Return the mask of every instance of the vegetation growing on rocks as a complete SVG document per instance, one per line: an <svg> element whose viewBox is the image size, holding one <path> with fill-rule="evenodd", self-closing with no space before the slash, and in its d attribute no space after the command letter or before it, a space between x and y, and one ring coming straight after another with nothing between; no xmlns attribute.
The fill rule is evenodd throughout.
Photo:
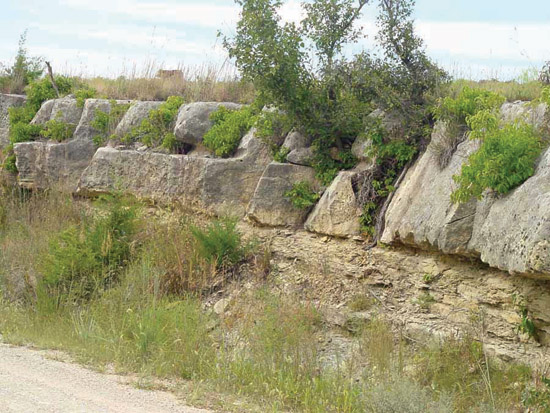
<svg viewBox="0 0 550 413"><path fill-rule="evenodd" d="M314 206L319 199L320 198L320 194L312 189L312 187L310 183L306 181L301 181L293 184L291 190L287 191L284 195L287 199L289 199L293 206L298 209L307 210Z"/></svg>
<svg viewBox="0 0 550 413"><path fill-rule="evenodd" d="M121 142L128 143L139 141L149 147L156 147L161 146L171 151L175 151L178 144L173 133L173 125L177 117L179 109L184 102L183 98L178 96L170 96L166 101L157 108L149 111L147 118L143 120L139 126L134 128L127 134L121 138Z"/></svg>
<svg viewBox="0 0 550 413"><path fill-rule="evenodd" d="M203 141L205 147L218 157L228 157L233 154L239 145L242 138L254 125L259 111L255 105L245 106L237 110L230 110L222 106L217 110L211 114L211 119L214 123L212 127L204 136Z"/></svg>
<svg viewBox="0 0 550 413"><path fill-rule="evenodd" d="M120 121L124 116L131 105L130 103L119 103L115 100L109 100L109 111L104 111L100 109L95 109L94 118L89 124L100 133L92 138L94 142L97 146L101 146L107 141L105 140L116 138L114 134L116 128Z"/></svg>

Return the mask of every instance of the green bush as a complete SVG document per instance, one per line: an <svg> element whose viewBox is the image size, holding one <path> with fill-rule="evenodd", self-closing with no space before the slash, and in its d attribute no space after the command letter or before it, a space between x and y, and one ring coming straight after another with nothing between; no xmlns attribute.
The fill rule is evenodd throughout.
<svg viewBox="0 0 550 413"><path fill-rule="evenodd" d="M191 231L197 243L197 246L200 256L207 261L215 263L216 267L220 269L225 266L233 266L242 261L245 257L249 248L243 244L240 233L236 230L237 220L226 218L226 219L215 221L210 224L204 229L192 226Z"/></svg>
<svg viewBox="0 0 550 413"><path fill-rule="evenodd" d="M500 108L505 101L504 96L487 90L472 88L465 86L455 98L449 96L442 99L434 109L434 114L437 119L445 122L450 125L466 125L469 117L474 115L480 111L485 110L495 110Z"/></svg>
<svg viewBox="0 0 550 413"><path fill-rule="evenodd" d="M170 96L166 101L156 109L150 111L147 118L142 121L139 127L133 128L128 134L121 138L124 143L128 143L140 141L144 144L150 147L155 147L162 146L172 151L176 150L177 142L172 132L172 126L177 116L179 109L184 102L183 98L178 96Z"/></svg>
<svg viewBox="0 0 550 413"><path fill-rule="evenodd" d="M46 291L56 292L50 295L76 300L89 299L95 293L100 292L117 281L118 276L129 260L132 254L132 244L136 229L136 208L127 205L117 197L108 201L108 208L106 214L90 221L85 221L62 232L53 239L47 252L42 259L42 278L39 286Z"/></svg>
<svg viewBox="0 0 550 413"><path fill-rule="evenodd" d="M72 137L76 127L75 125L69 124L57 119L51 119L44 125L40 133L45 138L54 140L60 142L70 139Z"/></svg>
<svg viewBox="0 0 550 413"><path fill-rule="evenodd" d="M239 145L242 138L254 125L257 119L257 110L252 106L246 106L237 110L229 110L221 105L220 108L211 114L211 119L214 123L211 129L204 135L203 142L206 148L219 157L228 157L232 155Z"/></svg>
<svg viewBox="0 0 550 413"><path fill-rule="evenodd" d="M496 114L488 110L484 110L469 118L468 123L472 129L471 139L481 139L481 145L478 151L470 156L467 163L463 165L460 175L452 177L459 184L459 188L452 193L451 198L453 202L467 202L473 197L481 199L485 190L490 189L500 194L505 194L522 183L534 174L536 161L542 150L542 138L540 132L533 126L521 121L499 127L499 122Z"/></svg>
<svg viewBox="0 0 550 413"><path fill-rule="evenodd" d="M92 88L84 87L85 88L80 88L76 90L73 90L73 93L76 99L76 101L77 107L82 108L84 107L86 99L89 99L94 98L98 95L96 90Z"/></svg>
<svg viewBox="0 0 550 413"><path fill-rule="evenodd" d="M319 199L320 198L320 194L313 190L310 183L306 181L301 181L293 184L292 189L286 192L284 195L292 204L295 208L303 210L307 210L314 206Z"/></svg>
<svg viewBox="0 0 550 413"><path fill-rule="evenodd" d="M23 122L19 122L10 126L10 141L12 144L24 142L33 141L39 138L43 130L43 126L39 125L31 124Z"/></svg>
<svg viewBox="0 0 550 413"><path fill-rule="evenodd" d="M283 147L282 144L285 138L292 129L292 120L286 113L276 110L272 110L268 111L262 111L258 116L255 125L256 131L255 136L270 147L271 154L274 160L282 163L286 162L286 156L289 152L288 148Z"/></svg>
<svg viewBox="0 0 550 413"><path fill-rule="evenodd" d="M120 104L115 100L109 100L110 107L108 112L98 109L95 110L94 118L90 123L91 126L99 132L99 134L93 137L93 141L97 146L101 146L105 141L113 136L117 126L131 105L130 103L126 104Z"/></svg>

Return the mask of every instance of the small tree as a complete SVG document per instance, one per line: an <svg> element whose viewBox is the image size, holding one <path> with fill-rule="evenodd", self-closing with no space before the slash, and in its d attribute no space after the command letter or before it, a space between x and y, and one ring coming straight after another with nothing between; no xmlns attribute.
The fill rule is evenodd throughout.
<svg viewBox="0 0 550 413"><path fill-rule="evenodd" d="M25 30L20 37L18 45L18 51L13 64L10 68L6 69L6 74L10 81L10 92L15 93L22 93L27 85L34 80L38 79L43 74L43 59L40 57L30 57L26 48L27 30Z"/></svg>

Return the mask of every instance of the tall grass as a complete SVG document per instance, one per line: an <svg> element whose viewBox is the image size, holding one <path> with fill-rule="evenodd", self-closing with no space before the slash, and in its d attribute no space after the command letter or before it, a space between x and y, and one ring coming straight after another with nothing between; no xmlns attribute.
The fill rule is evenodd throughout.
<svg viewBox="0 0 550 413"><path fill-rule="evenodd" d="M205 309L202 298L208 295L210 285L223 286L229 276L239 275L239 266L248 255L239 256L232 269L217 265L217 258L229 248L242 251L242 242L231 225L194 223L191 217L169 217L143 212L137 215L140 222L130 242L139 246L109 288L101 288L87 300L60 300L59 290L49 290L40 298L35 287L42 276L36 257L47 253L56 235L83 222L101 222L111 211L82 204L64 195L16 193L2 198L3 223L0 229L0 277L3 281L0 302L0 334L9 342L65 350L81 361L98 366L113 366L118 372L134 372L166 378L180 378L198 381L218 392L228 392L251 398L270 411L344 412L507 411L520 408L522 392L530 385L530 370L524 367L487 362L481 346L472 340L448 340L428 346L412 346L397 336L381 316L358 326L356 336L340 355L327 353L326 342L335 332L325 325L316 305L300 301L300 296L286 296L275 292L269 285L237 295L221 317ZM36 279L18 291L5 287L24 277L27 271ZM246 267L251 274L256 264L265 270L265 258L248 259ZM219 237L227 233L235 243L223 244L216 253ZM208 238L206 251L200 244Z"/></svg>

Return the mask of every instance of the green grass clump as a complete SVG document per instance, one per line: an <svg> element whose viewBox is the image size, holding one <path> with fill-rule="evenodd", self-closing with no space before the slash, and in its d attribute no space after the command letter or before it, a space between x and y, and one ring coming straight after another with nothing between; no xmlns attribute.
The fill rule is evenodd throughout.
<svg viewBox="0 0 550 413"><path fill-rule="evenodd" d="M295 208L303 210L307 210L314 206L320 198L320 194L312 189L311 184L306 181L300 181L293 184L292 188L283 195L289 200Z"/></svg>
<svg viewBox="0 0 550 413"><path fill-rule="evenodd" d="M156 109L150 111L147 118L142 121L139 127L134 128L125 136L120 139L124 142L128 143L140 141L149 147L156 147L161 146L171 151L175 150L178 143L173 133L173 124L178 114L179 109L184 102L183 98L178 96L170 96L167 100Z"/></svg>
<svg viewBox="0 0 550 413"><path fill-rule="evenodd" d="M206 228L192 227L191 231L196 241L199 254L207 261L215 264L217 268L227 267L231 267L242 261L245 257L249 248L243 245L240 233L236 230L237 220L227 218L225 219L212 222Z"/></svg>
<svg viewBox="0 0 550 413"><path fill-rule="evenodd" d="M228 157L232 155L239 145L242 138L254 125L257 119L257 110L252 106L246 106L237 110L229 110L221 105L220 108L211 114L211 119L214 124L210 130L204 135L203 142L206 148L215 155L219 157Z"/></svg>
<svg viewBox="0 0 550 413"><path fill-rule="evenodd" d="M116 282L122 268L127 265L132 253L132 243L136 228L136 211L115 198L109 201L109 208L106 215L92 219L92 222L84 221L63 231L53 238L48 251L42 258L42 277L40 287L44 287L51 296L54 290L59 297L66 297L70 299L88 299L95 293L103 290Z"/></svg>

